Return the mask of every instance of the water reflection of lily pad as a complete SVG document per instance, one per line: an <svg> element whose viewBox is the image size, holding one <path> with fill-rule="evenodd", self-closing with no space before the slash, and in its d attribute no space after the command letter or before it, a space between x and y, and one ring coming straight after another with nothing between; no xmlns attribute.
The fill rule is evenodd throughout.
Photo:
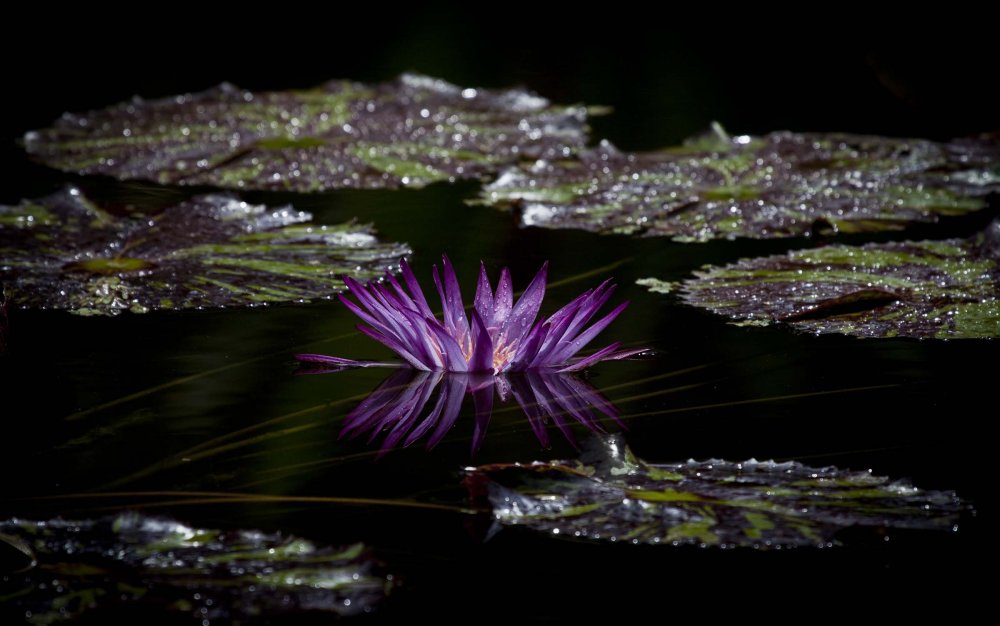
<svg viewBox="0 0 1000 626"><path fill-rule="evenodd" d="M666 236L682 242L741 237L770 238L808 235L814 232L856 232L900 229L910 222L931 222L944 215L959 215L985 207L983 196L1000 188L1000 144L989 139L946 142L839 134L799 134L781 131L758 138L745 136L733 138L721 135L691 142L687 146L651 153L624 153L605 143L570 160L543 161L509 170L483 191L485 203L519 206L523 225L553 228L576 228L594 232Z"/></svg>
<svg viewBox="0 0 1000 626"><path fill-rule="evenodd" d="M792 547L833 545L838 532L852 526L883 529L955 530L961 514L968 509L953 492L920 490L903 481L829 467L809 467L796 462L750 461L739 463L716 460L656 465L637 459L618 436L600 440L578 461L553 461L548 463L488 465L470 469L466 482L474 495L487 497L495 517L502 525L520 525L558 537L633 543L715 546Z"/></svg>
<svg viewBox="0 0 1000 626"><path fill-rule="evenodd" d="M255 623L308 612L345 616L370 613L385 597L393 585L393 577L381 573L361 543L338 548L318 546L304 539L254 531L224 531L189 527L172 520L131 514L94 521L50 520L42 523L16 519L0 523L2 540L26 555L18 573L5 572L2 596L28 616L28 623L47 624L67 620L93 610L145 611L159 624L163 613L222 623Z"/></svg>
<svg viewBox="0 0 1000 626"><path fill-rule="evenodd" d="M973 338L1000 337L1000 222L995 222L982 233L969 239L871 244L860 246L829 246L754 259L745 259L723 267L708 267L683 284L683 299L690 303L727 316L742 324L788 323L800 330L817 333L834 332L864 337Z"/></svg>
<svg viewBox="0 0 1000 626"><path fill-rule="evenodd" d="M10 307L11 291L0 281L0 355L5 353L7 348L9 331L8 308Z"/></svg>
<svg viewBox="0 0 1000 626"><path fill-rule="evenodd" d="M303 301L329 296L341 290L343 274L363 280L373 278L396 266L399 258L410 251L405 245L379 242L369 227L351 222L327 227L308 223L312 215L285 207L275 209L249 204L227 195L198 196L154 215L115 216L87 199L75 188L35 201L25 201L16 206L0 206L0 281L16 285L16 306L62 309L84 314L115 314L125 310L143 312L152 309L240 306L286 301Z"/></svg>
<svg viewBox="0 0 1000 626"><path fill-rule="evenodd" d="M137 100L82 114L66 114L49 129L28 133L25 148L36 160L65 171L171 183L200 184L232 188L312 191L341 188L419 187L435 181L478 177L524 158L562 158L576 151L586 140L586 108L553 106L547 100L521 90L492 91L459 87L423 76L405 75L396 80L372 86L337 80L311 90L254 93L226 84L201 93L150 101Z"/></svg>
<svg viewBox="0 0 1000 626"><path fill-rule="evenodd" d="M346 416L340 436L355 437L367 434L369 442L383 437L381 446L383 453L397 446L405 447L425 438L429 449L435 447L453 427L459 415L466 393L472 396L475 413L471 446L473 454L482 446L493 411L495 390L502 403L514 399L527 418L533 433L543 447L550 444L548 429L552 425L573 445L575 441L571 426L575 421L593 432L603 433L601 414L620 425L617 408L592 386L570 374L538 371L502 375L429 372L401 369L388 377L371 394ZM323 368L307 367L304 372L324 372Z"/></svg>

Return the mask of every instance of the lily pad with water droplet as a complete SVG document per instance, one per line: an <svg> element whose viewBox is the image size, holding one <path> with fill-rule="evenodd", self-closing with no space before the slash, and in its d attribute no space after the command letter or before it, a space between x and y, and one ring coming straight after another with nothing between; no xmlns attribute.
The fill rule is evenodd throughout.
<svg viewBox="0 0 1000 626"><path fill-rule="evenodd" d="M947 339L1000 337L1000 220L970 239L886 243L857 246L834 245L753 259L744 259L724 267L708 267L683 284L682 297L687 302L729 317L739 324L763 325L784 322L799 330L815 333L840 333L863 337L906 337Z"/></svg>
<svg viewBox="0 0 1000 626"><path fill-rule="evenodd" d="M685 146L652 153L622 153L606 142L569 160L543 161L510 169L483 190L482 202L499 206L518 206L523 226L581 229L594 232L670 237L679 241L704 241L712 239L792 237L821 233L897 230L912 222L933 222L940 216L965 214L985 207L985 195L1000 189L1000 142L989 138L958 140L949 143L842 134L805 134L777 132L758 138L745 136L730 138L720 130L719 135L694 141Z"/></svg>
<svg viewBox="0 0 1000 626"><path fill-rule="evenodd" d="M0 522L0 541L15 547L23 562L5 570L0 595L32 624L58 623L98 609L114 616L116 611L128 611L129 616L144 615L158 623L167 615L223 623L269 622L279 615L287 619L310 611L339 617L369 613L383 601L393 586L393 577L382 574L363 544L327 548L297 537L243 530L227 531L189 527L171 519L125 514L115 518L75 521L57 519L41 522L16 519Z"/></svg>
<svg viewBox="0 0 1000 626"><path fill-rule="evenodd" d="M837 533L849 527L952 531L962 513L970 509L952 492L921 490L905 482L832 467L811 468L796 462L750 461L739 463L715 460L653 465L634 457L619 435L596 439L579 461L554 461L546 463L487 465L469 469L466 481L473 494L487 499L499 524L522 526L560 538L653 544L772 547L827 546L837 542Z"/></svg>
<svg viewBox="0 0 1000 626"><path fill-rule="evenodd" d="M523 90L494 91L459 87L420 75L404 75L397 80L371 85L336 80L311 90L254 93L226 84L204 92L151 101L137 99L101 110L62 116L51 128L26 134L25 147L34 159L61 170L85 174L104 174L121 179L142 179L171 184L213 185L227 188L314 191L342 188L372 188L419 187L436 181L479 177L525 158L564 158L583 146L586 140L586 107L557 105Z"/></svg>
<svg viewBox="0 0 1000 626"><path fill-rule="evenodd" d="M137 312L158 309L246 306L285 301L304 301L327 297L341 290L345 273L361 280L374 279L397 264L400 257L410 252L405 245L378 241L370 227L353 223L325 226L308 223L312 215L286 207L275 209L249 204L229 195L198 196L154 214L115 215L87 199L79 190L71 188L36 201L25 201L15 206L0 206L0 282L16 286L16 307L66 309L75 313L113 315L125 310Z"/></svg>

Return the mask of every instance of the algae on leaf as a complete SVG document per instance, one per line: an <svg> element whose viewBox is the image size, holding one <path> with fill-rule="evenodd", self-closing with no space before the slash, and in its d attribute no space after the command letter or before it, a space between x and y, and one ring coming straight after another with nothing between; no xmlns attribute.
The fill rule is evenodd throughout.
<svg viewBox="0 0 1000 626"><path fill-rule="evenodd" d="M765 324L784 322L799 330L815 333L839 333L863 337L906 337L947 339L1000 337L1000 221L995 221L983 232L968 239L887 243L858 246L833 245L754 259L745 259L723 267L708 266L683 284L682 297L688 303L722 314L741 324Z"/></svg>
<svg viewBox="0 0 1000 626"><path fill-rule="evenodd" d="M115 215L91 202L78 189L70 188L36 201L25 201L15 206L0 206L0 282L16 287L16 307L65 309L76 313L113 315L122 311L255 305L272 302L299 301L328 297L342 289L344 274L364 281L396 267L400 257L410 252L406 245L379 242L370 227L351 222L329 226L310 224L311 215L286 206L275 209L249 204L229 195L201 195L154 214Z"/></svg>
<svg viewBox="0 0 1000 626"><path fill-rule="evenodd" d="M57 169L84 174L104 174L121 179L145 179L171 184L211 185L228 188L315 191L343 188L420 187L435 181L479 177L525 158L565 158L586 143L586 108L551 105L547 100L522 90L494 91L459 87L433 78L407 74L393 81L369 85L336 80L310 90L253 93L228 84L200 93L150 101L138 99L87 113L63 115L51 128L27 133L24 146L33 158Z"/></svg>
<svg viewBox="0 0 1000 626"><path fill-rule="evenodd" d="M467 469L466 483L474 497L486 497L499 524L522 526L560 538L633 543L768 548L807 546L824 547L836 543L838 531L854 526L882 529L954 530L962 513L970 509L952 492L921 490L905 482L832 467L811 468L796 462L750 461L739 463L717 460L651 465L634 456L619 435L596 439L579 461L554 461L546 463L486 465Z"/></svg>
<svg viewBox="0 0 1000 626"><path fill-rule="evenodd" d="M690 142L685 146L649 153L622 153L606 142L571 159L543 160L507 170L482 192L482 202L499 206L518 205L524 226L583 229L594 232L670 237L679 241L704 241L712 239L793 237L820 233L897 230L912 222L930 222L944 215L960 215L985 207L985 195L1000 189L1000 143L988 137L940 143L923 140L837 134L772 133L762 137L729 137L719 128L717 134Z"/></svg>
<svg viewBox="0 0 1000 626"><path fill-rule="evenodd" d="M163 613L222 623L259 623L307 612L346 616L370 613L386 596L394 584L392 575L383 574L361 543L338 548L322 547L301 538L246 530L226 531L190 527L170 519L127 513L114 518L78 521L61 520L33 521L14 519L0 522L0 539L25 556L15 572L4 572L0 596L18 608L29 623L50 624L72 619L92 610L145 612L159 621Z"/></svg>

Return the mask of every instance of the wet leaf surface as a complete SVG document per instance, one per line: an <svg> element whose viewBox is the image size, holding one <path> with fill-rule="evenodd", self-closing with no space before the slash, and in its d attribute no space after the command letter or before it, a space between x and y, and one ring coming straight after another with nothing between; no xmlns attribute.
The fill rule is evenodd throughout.
<svg viewBox="0 0 1000 626"><path fill-rule="evenodd" d="M405 245L379 242L371 227L351 222L329 226L310 224L311 215L287 206L275 209L248 204L228 195L200 195L152 215L117 216L88 200L78 189L71 188L36 201L24 201L16 206L0 206L0 281L15 285L17 307L65 309L81 314L113 315L122 311L255 305L274 302L299 301L328 297L342 289L341 275L348 274L360 280L375 279L410 251Z"/></svg>
<svg viewBox="0 0 1000 626"><path fill-rule="evenodd" d="M361 543L337 548L317 546L305 539L253 531L228 531L194 528L169 519L126 514L93 521L54 520L39 522L16 519L0 522L0 539L23 557L23 563L10 565L4 576L2 596L6 606L15 606L32 624L47 624L64 621L94 610L137 610L159 622L164 614L223 623L263 623L283 615L288 617L302 612L346 616L369 613L386 597L393 585L393 576L382 574Z"/></svg>
<svg viewBox="0 0 1000 626"><path fill-rule="evenodd" d="M487 498L497 521L503 525L518 525L561 538L634 543L769 548L809 546L824 547L836 543L838 531L857 526L878 529L953 530L966 507L953 492L920 490L903 481L830 467L809 467L796 462L750 461L739 463L717 460L651 465L634 456L619 435L593 440L591 448L577 461L519 464L498 464L469 468L466 482L473 495Z"/></svg>
<svg viewBox="0 0 1000 626"><path fill-rule="evenodd" d="M34 159L61 170L85 174L104 174L118 178L248 189L315 191L342 188L373 188L418 187L441 180L479 177L525 158L563 158L582 147L586 139L586 108L553 106L547 100L521 90L491 91L459 87L420 75L403 75L398 80L369 85L336 80L311 90L254 93L226 84L204 92L151 101L136 100L89 113L63 115L50 129L27 133L24 146Z"/></svg>
<svg viewBox="0 0 1000 626"><path fill-rule="evenodd" d="M1000 189L1000 143L990 138L957 140L949 143L844 134L805 134L777 132L761 137L729 137L718 128L718 134L689 142L686 146L650 153L622 153L607 143L580 153L576 159L545 161L508 170L483 190L482 201L494 205L519 207L522 225L552 228L573 228L596 232L670 237L681 242L742 237L775 238L823 233L897 230L912 222L934 222L939 216L960 215L985 207L984 195Z"/></svg>
<svg viewBox="0 0 1000 626"><path fill-rule="evenodd" d="M785 322L799 330L815 333L840 333L862 337L985 338L1000 337L1000 221L995 221L983 232L968 239L887 243L858 246L834 245L753 259L744 259L724 267L708 267L683 284L682 298L689 303L725 315L742 324L765 324Z"/></svg>

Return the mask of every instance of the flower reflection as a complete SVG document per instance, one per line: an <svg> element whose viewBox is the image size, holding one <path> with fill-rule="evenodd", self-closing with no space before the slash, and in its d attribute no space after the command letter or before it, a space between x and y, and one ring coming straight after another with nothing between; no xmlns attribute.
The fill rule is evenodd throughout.
<svg viewBox="0 0 1000 626"><path fill-rule="evenodd" d="M352 438L367 434L370 443L382 437L382 453L398 446L408 446L422 439L426 439L428 449L435 447L453 426L459 414L466 392L472 396L475 416L471 444L473 454L480 448L493 412L494 388L502 403L513 397L526 416L533 432L544 448L550 446L549 426L553 425L571 444L576 445L571 426L575 421L596 432L604 432L600 415L606 416L621 427L617 409L594 388L571 374L531 371L508 376L484 374L462 374L401 369L389 376L374 392L347 415L341 436Z"/></svg>

